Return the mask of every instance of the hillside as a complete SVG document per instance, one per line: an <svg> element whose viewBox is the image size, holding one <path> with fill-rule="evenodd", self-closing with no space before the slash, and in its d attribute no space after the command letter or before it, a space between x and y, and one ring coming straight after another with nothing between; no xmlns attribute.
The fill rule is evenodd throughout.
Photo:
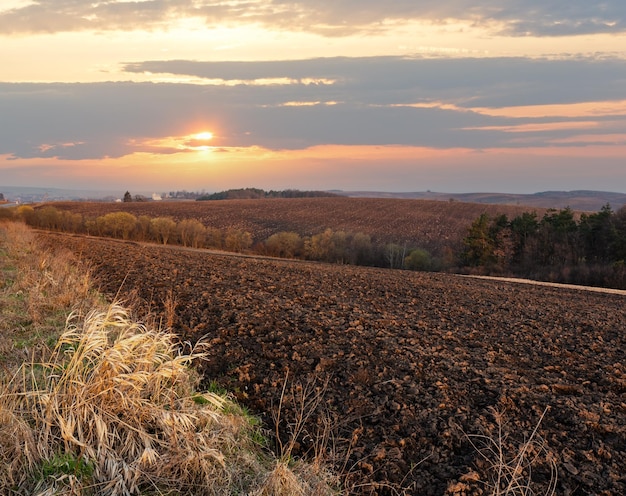
<svg viewBox="0 0 626 496"><path fill-rule="evenodd" d="M75 202L56 202L52 204L56 208L95 217L111 212L126 211L138 216L171 216L177 221L187 218L196 218L207 226L223 229L240 229L251 233L255 242L261 241L279 231L293 231L305 237L320 233L329 228L335 231L360 232L370 235L374 241L382 243L406 243L412 246L425 248L437 255L445 246L457 251L473 220L483 213L493 216L505 214L511 218L524 212L537 210L540 216L544 210L517 206L423 200L371 198L299 198L293 199L229 200L210 202L147 202L125 203Z"/></svg>
<svg viewBox="0 0 626 496"><path fill-rule="evenodd" d="M353 197L391 198L418 199L445 201L451 200L464 202L523 206L529 209L536 208L553 208L560 209L569 207L578 211L594 212L599 210L608 203L615 211L626 204L626 194L617 192L592 191L588 190L576 190L574 191L548 191L531 194L494 193L467 193L421 192L393 193L366 191L355 191L341 192L344 196Z"/></svg>
<svg viewBox="0 0 626 496"><path fill-rule="evenodd" d="M139 301L185 340L207 342L208 358L200 367L206 378L236 392L237 398L272 424L278 404L283 406L279 428L283 433L301 416L299 398L323 396L323 401L310 413L294 454L309 452L321 434L332 440L332 458L338 470L348 473L355 494L444 496L494 494L494 466L503 462L490 457L488 448L501 449L505 463L516 463L519 447L535 433L523 465L536 494L545 494L552 480L558 494L625 494L626 404L625 338L626 316L623 295L463 278L457 276L258 258L63 234L44 233L40 236L53 246L64 246L92 265L102 290Z"/></svg>
<svg viewBox="0 0 626 496"><path fill-rule="evenodd" d="M578 211L595 212L608 203L616 210L626 204L626 193L588 190L560 191L546 191L529 194L520 194L496 192L479 192L455 193L424 191L402 192L367 191L351 191L333 190L325 193L353 198L418 199L422 200L451 201L458 201L466 203L477 203L522 206L528 208L554 208L559 209L568 207ZM4 186L0 185L0 190L10 202L19 199L23 202L91 200L98 201L106 200L111 201L116 198L121 198L124 194L119 191L76 190L64 189ZM193 199L205 193L184 192L171 192L173 196L181 194L184 199L187 195ZM141 196L150 198L152 192L140 191ZM217 198L225 195L216 192Z"/></svg>

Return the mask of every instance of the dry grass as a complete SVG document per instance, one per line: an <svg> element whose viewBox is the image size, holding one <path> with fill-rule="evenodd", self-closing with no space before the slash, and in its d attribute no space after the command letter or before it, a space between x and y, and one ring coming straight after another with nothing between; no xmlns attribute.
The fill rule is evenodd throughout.
<svg viewBox="0 0 626 496"><path fill-rule="evenodd" d="M324 410L318 418L318 429L314 432L308 432L306 426L313 415L318 415L324 398L324 393L328 385L328 381L318 384L316 380L311 380L305 383L298 382L291 385L290 392L286 394L289 381L288 371L284 381L279 404L274 412L275 438L278 445L279 459L266 480L265 486L259 496L279 495L292 496L302 496L306 495L327 496L334 494L332 487L338 484L339 477L328 470L327 457L337 459L337 453L332 450L331 435L331 420ZM307 438L313 442L306 463L294 459L293 454L301 438ZM283 404L287 397L294 403L294 418L288 422L282 418ZM281 430L286 437L286 441L282 441ZM305 483L293 484L299 480ZM328 483L334 480L334 484Z"/></svg>
<svg viewBox="0 0 626 496"><path fill-rule="evenodd" d="M332 494L328 480L321 477L325 472L301 462L277 459L256 441L262 436L255 420L224 395L196 392L197 378L190 364L203 358L201 344L183 354L184 346L169 332L140 324L119 304L96 304L90 290L91 282L69 260L41 250L31 233L19 227L2 226L0 264L4 274L12 276L11 282L4 281L3 300L22 290L23 296L3 323L8 324L22 311L32 323L43 317L48 306L57 310L74 299L79 309L71 313L56 344L49 351L34 354L15 369L4 359L5 372L0 391L0 494L76 495L186 494L201 495L252 494L261 495ZM87 300L94 310L84 312ZM55 266L66 262L65 272ZM44 306L36 316L30 312ZM76 290L72 299L68 287Z"/></svg>
<svg viewBox="0 0 626 496"><path fill-rule="evenodd" d="M78 302L90 304L93 294L90 275L87 269L78 265L69 251L58 250L54 251L41 247L32 231L22 224L16 223L7 223L2 226L4 244L8 258L12 260L18 276L15 280L13 290L27 295L28 309L30 317L36 322L40 322L46 317L45 312L51 310L57 311L72 308Z"/></svg>
<svg viewBox="0 0 626 496"><path fill-rule="evenodd" d="M43 466L62 454L74 461L71 471L81 459L90 469L84 481L73 480L73 484L103 494L136 494L142 491L170 486L192 490L194 494L230 494L219 489L254 482L240 480L241 474L231 472L235 466L238 471L254 473L259 470L245 417L226 413L227 399L208 393L199 395L194 392L194 378L188 363L201 357L201 353L179 354L173 336L165 332L148 329L130 320L122 307L114 303L104 311L93 311L83 320L75 317L59 340L49 361L41 364L26 364L14 378L3 395L9 405L5 412L15 420L4 426L19 425L22 432L32 432L24 437L22 463L16 462L8 475L9 481L19 479L19 487L40 479L36 489L41 493L58 482L58 476L75 474L53 474L45 479L40 478ZM10 442L3 452L11 452L16 449Z"/></svg>
<svg viewBox="0 0 626 496"><path fill-rule="evenodd" d="M494 496L531 496L536 495L553 496L556 491L558 475L556 457L548 448L544 440L539 436L538 431L541 423L548 410L546 408L529 436L521 442L515 442L506 430L506 425L503 414L497 411L494 412L496 432L492 434L481 434L467 435L470 442L482 459L478 461L489 480L485 485L489 495ZM533 470L540 468L547 474L541 482L534 481Z"/></svg>
<svg viewBox="0 0 626 496"><path fill-rule="evenodd" d="M75 308L89 308L101 302L101 297L92 290L89 271L75 260L68 251L52 251L41 246L32 231L21 223L6 223L0 224L0 300L2 311L0 315L0 327L2 334L0 341L0 364L4 366L14 366L26 359L32 359L33 354L39 359L43 359L43 353L54 344L64 326L65 320L69 311Z"/></svg>

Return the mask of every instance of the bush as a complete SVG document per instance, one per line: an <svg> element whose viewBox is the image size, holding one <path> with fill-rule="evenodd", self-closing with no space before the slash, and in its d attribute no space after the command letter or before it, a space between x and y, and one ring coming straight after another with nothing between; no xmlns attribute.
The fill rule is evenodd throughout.
<svg viewBox="0 0 626 496"><path fill-rule="evenodd" d="M151 233L155 239L163 244L167 244L176 232L177 226L176 222L174 221L172 217L159 217L151 219L150 224L150 229Z"/></svg>
<svg viewBox="0 0 626 496"><path fill-rule="evenodd" d="M101 221L104 233L111 235L112 237L121 238L127 240L136 227L137 223L137 218L133 215L127 212L113 212L115 213L110 213L103 216Z"/></svg>
<svg viewBox="0 0 626 496"><path fill-rule="evenodd" d="M404 261L405 268L410 270L421 271L427 271L433 269L433 261L431 255L426 250L422 249L413 249L409 254Z"/></svg>
<svg viewBox="0 0 626 496"><path fill-rule="evenodd" d="M252 246L252 235L248 232L237 230L232 229L227 232L224 241L224 246L228 251L239 252L246 250Z"/></svg>
<svg viewBox="0 0 626 496"><path fill-rule="evenodd" d="M195 219L185 219L179 222L178 227L179 236L183 246L197 248L201 247L204 243L206 235L206 228L201 222Z"/></svg>
<svg viewBox="0 0 626 496"><path fill-rule="evenodd" d="M294 258L295 256L300 254L303 246L302 238L296 232L279 232L269 237L264 244L267 255L285 258Z"/></svg>

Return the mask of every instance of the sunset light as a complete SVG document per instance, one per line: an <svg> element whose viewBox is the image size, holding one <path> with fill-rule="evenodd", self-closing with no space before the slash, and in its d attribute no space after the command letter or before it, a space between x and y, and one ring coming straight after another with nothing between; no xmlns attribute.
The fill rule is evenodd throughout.
<svg viewBox="0 0 626 496"><path fill-rule="evenodd" d="M209 131L204 131L194 135L193 138L197 139L198 140L207 141L212 139L213 137L213 133Z"/></svg>
<svg viewBox="0 0 626 496"><path fill-rule="evenodd" d="M168 191L172 188L213 190L251 186L294 189L416 191L435 189L451 193L472 190L534 193L546 190L626 190L626 84L626 16L622 0L591 1L572 0L562 9L561 2L469 0L433 2L312 2L173 0L165 7L156 0L98 2L5 0L0 7L0 65L0 186L36 181L40 187L103 186L105 176L107 188ZM42 179L41 169L55 179Z"/></svg>
<svg viewBox="0 0 626 496"><path fill-rule="evenodd" d="M206 496L212 494L426 495L463 494L626 495L626 361L626 0L0 0L0 344L2 437L0 494L51 494L56 491L103 496L112 491ZM104 299L133 302L131 314L176 335L172 346L207 353L206 360L181 360L191 369L173 382L169 363L132 360L119 381L104 377L102 393L35 397L28 390L73 381L56 379L79 358L91 376L92 360L66 348L63 330L82 335L92 292L78 268L93 269L98 310ZM240 436L213 385L237 388L234 398L256 416ZM61 335L48 380L32 362ZM136 415L118 415L116 408L133 391L138 392ZM108 317L100 336L116 346L121 329ZM158 371L155 379L127 388L129 374L143 380L147 367ZM148 395L161 405L153 412L144 408ZM184 429L172 436L160 428L172 424ZM211 445L218 438L227 441L224 453ZM21 262L32 251L33 270ZM256 418L274 420L269 431ZM59 275L55 262L71 265ZM173 456L190 454L180 465Z"/></svg>

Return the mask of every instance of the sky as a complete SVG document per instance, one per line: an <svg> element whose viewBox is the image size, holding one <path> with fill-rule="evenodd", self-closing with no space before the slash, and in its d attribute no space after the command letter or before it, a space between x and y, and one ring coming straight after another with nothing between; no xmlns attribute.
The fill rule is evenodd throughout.
<svg viewBox="0 0 626 496"><path fill-rule="evenodd" d="M622 0L289 0L2 0L0 7L0 186L20 186L141 192L214 191L236 188L410 192L414 191L531 193L550 190L596 190L626 192L626 2Z"/></svg>

